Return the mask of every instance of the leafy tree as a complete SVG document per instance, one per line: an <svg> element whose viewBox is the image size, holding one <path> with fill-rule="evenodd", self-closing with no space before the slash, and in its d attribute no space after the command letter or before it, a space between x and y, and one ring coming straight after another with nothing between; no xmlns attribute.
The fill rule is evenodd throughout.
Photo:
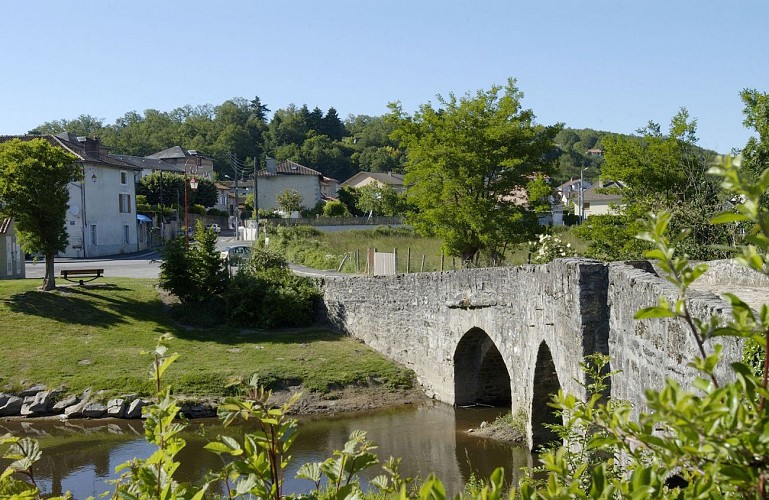
<svg viewBox="0 0 769 500"><path fill-rule="evenodd" d="M704 260L725 257L724 252L713 245L731 243L732 237L728 228L711 226L707 221L722 209L724 198L716 180L705 175L713 156L696 146L696 120L692 119L684 107L672 118L668 134L662 134L660 125L651 122L641 131L644 135L642 139L617 136L603 138L604 162L602 168L602 178L621 181L626 186L622 191L624 207L620 210L623 217L610 219L605 224L598 219L580 230L581 234L591 240L590 252L594 255L602 255L609 260L640 257L644 246L632 242L638 226L635 222L650 212L667 211L675 215L671 221L673 231L687 231L687 238L678 246L691 257ZM619 231L609 236L604 229Z"/></svg>
<svg viewBox="0 0 769 500"><path fill-rule="evenodd" d="M38 126L28 133L35 135L39 135L50 134L54 135L63 132L69 132L75 135L93 137L100 136L104 127L103 123L103 119L94 117L86 114L81 114L78 118L71 120L64 119L51 121Z"/></svg>
<svg viewBox="0 0 769 500"><path fill-rule="evenodd" d="M446 99L438 95L439 108L425 103L413 117L405 115L398 104L392 104L389 119L396 123L395 136L408 151L406 170L407 197L418 209L409 219L419 233L441 237L449 254L461 257L464 263L470 263L483 251L496 258L507 243L528 240L536 224L536 218L513 200L513 194L525 188L534 173L548 173L553 163L545 158L554 149L553 140L561 125L543 127L534 123L534 113L521 107L522 94L517 87L514 79L510 79L505 87L495 86L488 91L457 98L452 94Z"/></svg>
<svg viewBox="0 0 769 500"><path fill-rule="evenodd" d="M137 185L137 195L146 196L147 202L153 206L162 205L167 206L176 205L177 201L184 199L184 175L179 174L155 172L147 176L143 177ZM188 183L187 188L188 205L192 206L196 204L205 207L211 207L217 203L217 192L215 184L208 179L197 177L198 187L194 191ZM190 177L186 181L190 183Z"/></svg>
<svg viewBox="0 0 769 500"><path fill-rule="evenodd" d="M358 206L359 194L358 190L352 187L345 187L340 188L337 193L337 199L345 205L350 213L354 216L359 216L364 215L362 210Z"/></svg>
<svg viewBox="0 0 769 500"><path fill-rule="evenodd" d="M285 216L290 217L293 212L299 211L302 207L303 196L300 193L293 189L286 189L277 195L276 202L281 209Z"/></svg>
<svg viewBox="0 0 769 500"><path fill-rule="evenodd" d="M744 104L743 113L745 117L744 125L753 129L757 132L757 136L751 136L741 153L743 158L742 169L753 180L757 180L769 163L769 93L763 93L753 89L746 89L741 92L741 98ZM769 203L769 193L765 193L764 201Z"/></svg>
<svg viewBox="0 0 769 500"><path fill-rule="evenodd" d="M385 185L374 182L357 189L357 207L366 214L386 216L393 216L402 212L403 201L398 193L389 185Z"/></svg>
<svg viewBox="0 0 769 500"><path fill-rule="evenodd" d="M16 139L0 144L0 206L3 211L13 216L24 251L29 253L40 252L45 256L46 271L42 287L45 291L55 289L54 256L56 252L65 250L68 243L68 237L65 225L66 213L69 201L68 183L82 179L82 172L75 156L41 138L28 141Z"/></svg>

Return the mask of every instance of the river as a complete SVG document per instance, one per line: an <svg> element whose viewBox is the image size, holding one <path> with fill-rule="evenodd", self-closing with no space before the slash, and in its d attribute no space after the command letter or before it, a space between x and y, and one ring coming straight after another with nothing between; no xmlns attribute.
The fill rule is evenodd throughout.
<svg viewBox="0 0 769 500"><path fill-rule="evenodd" d="M517 469L532 465L532 457L525 448L510 446L473 436L467 429L479 427L482 421L491 421L502 412L497 408L456 409L441 403L429 401L421 404L346 415L300 417L300 432L290 451L292 459L285 476L285 493L297 493L311 490L310 481L295 479L296 470L304 463L321 461L331 456L334 449L341 449L352 430L366 430L369 438L380 446L376 451L382 463L390 456L403 457L401 471L404 476L423 477L434 471L443 481L450 496L460 491L471 473L486 478L496 466L504 466L509 481L517 481ZM9 432L18 436L37 437L44 456L35 468L36 481L46 495L71 491L77 500L113 490L105 481L116 477L115 466L131 458L149 456L154 449L144 441L142 423L138 421L100 420L59 421L55 420L17 420L0 422L0 435ZM246 429L241 426L225 429L215 420L193 420L184 435L188 445L177 455L182 464L177 474L179 480L199 483L206 471L221 466L220 457L201 449L204 444L222 434L240 438ZM371 477L380 473L379 467L375 467Z"/></svg>

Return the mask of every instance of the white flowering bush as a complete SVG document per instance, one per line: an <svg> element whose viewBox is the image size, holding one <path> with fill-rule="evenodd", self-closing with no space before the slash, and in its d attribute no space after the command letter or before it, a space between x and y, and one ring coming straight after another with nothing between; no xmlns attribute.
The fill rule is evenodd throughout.
<svg viewBox="0 0 769 500"><path fill-rule="evenodd" d="M569 243L565 243L557 236L550 234L540 234L537 241L533 241L529 242L529 262L535 264L541 264L549 262L557 258L562 258L574 256L575 252Z"/></svg>

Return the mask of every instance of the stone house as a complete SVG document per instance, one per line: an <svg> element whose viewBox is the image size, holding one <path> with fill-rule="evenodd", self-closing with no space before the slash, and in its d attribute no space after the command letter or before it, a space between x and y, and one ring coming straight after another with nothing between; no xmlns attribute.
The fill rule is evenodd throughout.
<svg viewBox="0 0 769 500"><path fill-rule="evenodd" d="M25 278L25 264L24 257L17 237L13 217L0 218L0 279L21 279Z"/></svg>
<svg viewBox="0 0 769 500"><path fill-rule="evenodd" d="M266 168L257 172L258 208L262 210L275 210L279 208L276 199L278 195L287 189L295 189L302 197L302 206L306 208L314 208L322 199L321 186L324 176L319 172L289 160L278 162L269 156L266 160Z"/></svg>

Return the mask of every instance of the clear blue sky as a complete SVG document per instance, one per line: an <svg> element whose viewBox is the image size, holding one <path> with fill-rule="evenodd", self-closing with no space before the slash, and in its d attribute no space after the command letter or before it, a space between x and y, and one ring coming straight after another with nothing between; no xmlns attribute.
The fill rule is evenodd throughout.
<svg viewBox="0 0 769 500"><path fill-rule="evenodd" d="M21 134L44 122L89 114L110 124L127 112L153 109L167 112L184 105L219 104L231 97L259 98L273 111L292 104L335 108L343 119L351 114L383 115L388 102L399 100L409 114L439 94L466 94L515 78L525 95L523 105L534 110L540 124L564 122L567 126L630 133L652 120L666 125L682 105L698 120L700 145L723 152L743 146L751 132L744 128L739 90L747 87L769 92L769 1L662 0L640 1L600 0L442 1L424 0L170 1L40 0L7 2L0 16L0 135Z"/></svg>

